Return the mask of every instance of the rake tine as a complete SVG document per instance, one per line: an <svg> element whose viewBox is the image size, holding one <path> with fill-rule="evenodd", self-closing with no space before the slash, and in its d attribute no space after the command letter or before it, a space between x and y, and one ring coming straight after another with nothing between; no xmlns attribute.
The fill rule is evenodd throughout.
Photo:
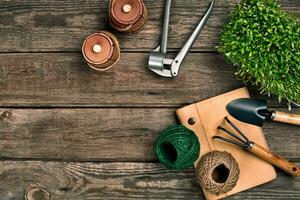
<svg viewBox="0 0 300 200"><path fill-rule="evenodd" d="M223 140L232 144L237 145L241 147L246 147L244 145L240 143L229 139L224 137L218 136L213 136L213 139L218 139Z"/></svg>
<svg viewBox="0 0 300 200"><path fill-rule="evenodd" d="M250 142L246 135L235 125L227 118L229 117L225 117L225 119L229 125L233 128L241 135L245 141L242 141L245 142L246 141L248 144Z"/></svg>
<svg viewBox="0 0 300 200"><path fill-rule="evenodd" d="M219 126L218 129L221 130L226 133L233 137L239 141L243 144L246 142L235 134L226 129L221 126Z"/></svg>

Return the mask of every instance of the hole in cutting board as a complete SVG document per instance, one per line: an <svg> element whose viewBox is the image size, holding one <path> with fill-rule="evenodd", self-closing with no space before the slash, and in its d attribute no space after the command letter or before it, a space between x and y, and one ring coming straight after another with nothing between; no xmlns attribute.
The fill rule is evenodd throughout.
<svg viewBox="0 0 300 200"><path fill-rule="evenodd" d="M293 167L293 171L297 171L297 168L295 167Z"/></svg>
<svg viewBox="0 0 300 200"><path fill-rule="evenodd" d="M165 142L167 143L163 143L162 145L162 149L165 155L165 158L170 161L170 162L175 163L177 159L177 152L173 145L169 143Z"/></svg>
<svg viewBox="0 0 300 200"><path fill-rule="evenodd" d="M224 164L222 164L216 167L215 168L212 173L212 179L217 183L225 183L227 180L229 176L230 171L229 170Z"/></svg>

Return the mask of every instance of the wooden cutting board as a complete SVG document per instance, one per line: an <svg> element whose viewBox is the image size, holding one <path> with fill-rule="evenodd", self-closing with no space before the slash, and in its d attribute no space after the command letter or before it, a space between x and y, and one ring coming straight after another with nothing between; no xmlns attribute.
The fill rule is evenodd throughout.
<svg viewBox="0 0 300 200"><path fill-rule="evenodd" d="M234 119L230 116L226 110L226 105L233 100L239 98L245 98L250 97L247 88L241 88L219 96L178 109L176 112L179 119L182 124L195 132L199 139L200 145L201 143L200 155L198 159L194 164L196 166L201 157L207 153L214 150L225 151L231 153L238 163L240 170L240 176L236 186L230 192L217 196L205 191L204 192L207 199L210 200L220 199L260 185L275 179L277 176L276 172L273 166L266 162L256 157L239 147L219 140L213 140L212 136L222 133L216 128L220 125L230 128L224 124L224 117L226 116L238 127L244 132L249 139L262 146L268 149L268 147L262 129L259 127L244 123ZM189 124L189 119L194 118L195 122L193 125Z"/></svg>

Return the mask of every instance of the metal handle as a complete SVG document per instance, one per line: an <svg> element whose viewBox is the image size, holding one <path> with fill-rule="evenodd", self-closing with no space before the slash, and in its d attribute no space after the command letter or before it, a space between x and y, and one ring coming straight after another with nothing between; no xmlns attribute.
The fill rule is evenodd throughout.
<svg viewBox="0 0 300 200"><path fill-rule="evenodd" d="M177 76L181 64L189 51L200 33L207 21L211 13L213 8L214 2L212 1L205 15L199 23L193 33L185 44L180 51L174 60L172 64L171 69L172 76Z"/></svg>
<svg viewBox="0 0 300 200"><path fill-rule="evenodd" d="M171 0L167 0L166 3L165 9L164 20L162 32L160 48L160 53L166 54L167 52L168 35L169 22L170 16Z"/></svg>

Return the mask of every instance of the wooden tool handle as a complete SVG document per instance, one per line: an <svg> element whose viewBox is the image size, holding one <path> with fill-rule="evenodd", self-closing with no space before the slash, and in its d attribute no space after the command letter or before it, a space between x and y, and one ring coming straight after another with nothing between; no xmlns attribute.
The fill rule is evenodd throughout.
<svg viewBox="0 0 300 200"><path fill-rule="evenodd" d="M289 124L300 125L300 115L294 114L292 114L281 112L276 111L275 114L275 116L273 120L274 121L287 123Z"/></svg>
<svg viewBox="0 0 300 200"><path fill-rule="evenodd" d="M248 150L258 157L270 163L283 170L289 174L295 176L300 176L300 170L297 166L281 157L280 156L273 153L261 146L257 144L253 144L253 146Z"/></svg>

